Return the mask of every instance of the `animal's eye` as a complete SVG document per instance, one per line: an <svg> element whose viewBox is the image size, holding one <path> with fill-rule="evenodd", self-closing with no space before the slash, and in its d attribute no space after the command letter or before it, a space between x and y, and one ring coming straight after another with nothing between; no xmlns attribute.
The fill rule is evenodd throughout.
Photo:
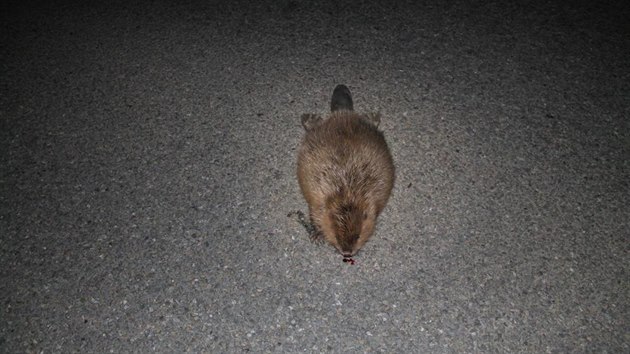
<svg viewBox="0 0 630 354"><path fill-rule="evenodd" d="M367 212L364 212L363 214L363 218L365 221L368 217L368 216Z"/></svg>

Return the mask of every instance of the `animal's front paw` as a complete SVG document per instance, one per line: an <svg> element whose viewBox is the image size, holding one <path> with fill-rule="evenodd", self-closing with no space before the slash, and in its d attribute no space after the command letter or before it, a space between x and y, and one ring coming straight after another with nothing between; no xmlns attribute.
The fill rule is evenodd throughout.
<svg viewBox="0 0 630 354"><path fill-rule="evenodd" d="M324 239L323 233L319 230L312 224L311 225L311 229L309 232L309 238L311 242L318 243L322 243Z"/></svg>
<svg viewBox="0 0 630 354"><path fill-rule="evenodd" d="M288 213L287 217L297 216L297 220L305 229L309 235L309 239L313 242L320 242L324 239L323 235L319 229L315 225L312 221L306 219L305 214L301 211L298 210Z"/></svg>

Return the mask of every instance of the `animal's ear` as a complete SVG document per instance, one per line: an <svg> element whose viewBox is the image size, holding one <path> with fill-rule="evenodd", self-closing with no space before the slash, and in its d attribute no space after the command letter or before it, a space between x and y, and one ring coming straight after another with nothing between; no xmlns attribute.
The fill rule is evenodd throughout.
<svg viewBox="0 0 630 354"><path fill-rule="evenodd" d="M381 119L381 117L380 113L376 112L378 113L367 113L361 116L363 119L369 123L373 124L376 127L378 127L380 123Z"/></svg>
<svg viewBox="0 0 630 354"><path fill-rule="evenodd" d="M302 125L306 131L309 131L318 126L322 123L323 120L322 120L321 116L314 114L303 114L301 117L301 121Z"/></svg>

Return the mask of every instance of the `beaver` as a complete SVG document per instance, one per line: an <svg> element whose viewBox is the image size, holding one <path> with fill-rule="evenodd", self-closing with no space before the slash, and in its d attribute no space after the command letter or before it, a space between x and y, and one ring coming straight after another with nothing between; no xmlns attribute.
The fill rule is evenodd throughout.
<svg viewBox="0 0 630 354"><path fill-rule="evenodd" d="M352 97L349 89L344 85L337 85L333 92L331 100L331 112L327 120L315 114L303 114L300 120L306 132L298 152L297 173L300 188L308 205L310 218L314 231L311 235L312 240L325 240L335 247L344 257L352 257L373 234L377 219L389 199L395 180L395 169L391 154L382 132L378 130L380 114L359 114L354 111Z"/></svg>

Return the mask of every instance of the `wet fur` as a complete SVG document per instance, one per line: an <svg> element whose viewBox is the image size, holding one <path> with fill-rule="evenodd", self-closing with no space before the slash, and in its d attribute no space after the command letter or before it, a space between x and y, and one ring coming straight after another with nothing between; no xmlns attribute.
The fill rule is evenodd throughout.
<svg viewBox="0 0 630 354"><path fill-rule="evenodd" d="M361 115L353 111L352 99L347 87L339 84L333 93L331 101L331 113L326 120L316 115L308 114L302 115L302 123L306 131L298 155L298 181L303 194L309 206L310 217L315 229L315 238L322 238L334 246L344 255L354 255L373 234L377 219L389 199L395 178L395 171L391 155L383 135L377 128L380 121L380 115L376 114Z"/></svg>

